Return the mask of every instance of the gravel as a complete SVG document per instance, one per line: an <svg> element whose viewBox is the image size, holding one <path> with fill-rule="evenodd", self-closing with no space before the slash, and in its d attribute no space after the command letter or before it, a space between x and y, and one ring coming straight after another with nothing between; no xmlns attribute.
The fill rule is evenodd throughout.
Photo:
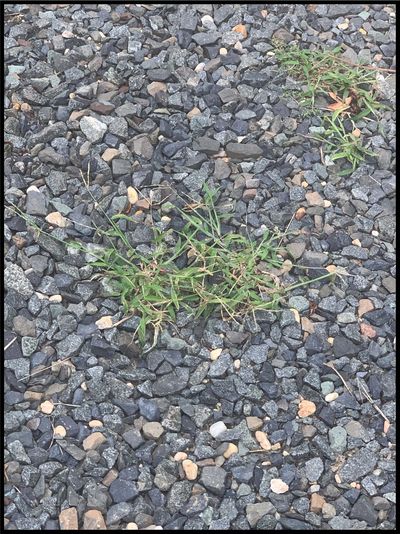
<svg viewBox="0 0 400 534"><path fill-rule="evenodd" d="M389 70L395 66L395 7L383 4L264 5L260 4L7 4L5 10L5 156L4 167L5 219L4 239L5 451L5 530L111 529L226 530L394 530L395 522L395 170L394 74L377 70L377 87L387 107L377 119L360 121L361 138L376 153L345 177L340 163L326 164L313 137L322 129L319 114L305 116L299 105L299 85L278 67L273 43L297 41L304 48L345 46L345 57ZM166 325L153 348L149 339L145 354L134 338L138 316L109 329L99 330L97 320L110 316L115 324L126 316L107 279L99 279L88 254L66 244L77 239L93 251L109 243L95 228L107 229L106 218L124 212L118 223L132 246L151 256L155 223L169 248L184 223L176 210L185 194L200 202L203 183L220 190L217 208L226 215L223 230L245 232L258 239L269 229L289 230L281 242L295 266L281 278L289 286L305 276L318 278L329 264L343 270L329 283L320 280L297 288L288 296L282 313L262 312L241 322L222 321L218 315L199 321L180 309L174 325ZM12 210L14 204L44 231L39 233ZM301 400L314 402L314 413L298 415ZM136 205L128 203L127 187L134 187L140 195ZM285 493L271 492L271 480L278 480ZM214 349L223 349L216 359L209 356ZM361 392L370 393L375 408Z"/></svg>

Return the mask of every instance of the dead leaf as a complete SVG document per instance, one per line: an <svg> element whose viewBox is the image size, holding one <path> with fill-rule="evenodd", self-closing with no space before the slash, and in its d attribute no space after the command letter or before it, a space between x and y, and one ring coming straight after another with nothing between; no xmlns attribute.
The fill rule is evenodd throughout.
<svg viewBox="0 0 400 534"><path fill-rule="evenodd" d="M336 102L329 105L328 104L328 109L332 111L342 111L346 110L349 106L343 102Z"/></svg>
<svg viewBox="0 0 400 534"><path fill-rule="evenodd" d="M133 205L138 201L139 197L137 192L136 189L131 186L130 185L127 189L127 193L128 199L131 205Z"/></svg>

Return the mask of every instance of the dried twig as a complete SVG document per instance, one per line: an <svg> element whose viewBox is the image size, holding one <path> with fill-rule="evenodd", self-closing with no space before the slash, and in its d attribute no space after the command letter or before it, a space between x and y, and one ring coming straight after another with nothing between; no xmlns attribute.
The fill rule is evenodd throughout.
<svg viewBox="0 0 400 534"><path fill-rule="evenodd" d="M375 409L384 419L386 421L390 424L390 420L387 417L377 405L376 403L369 394L365 387L362 385L358 377L357 378L357 382L360 392L362 392L367 400L372 404Z"/></svg>
<svg viewBox="0 0 400 534"><path fill-rule="evenodd" d="M328 363L324 363L324 365L332 369L339 377L342 381L344 385L350 394L354 397L356 396L354 394L343 377L339 372L334 366L333 362L326 362Z"/></svg>
<svg viewBox="0 0 400 534"><path fill-rule="evenodd" d="M71 359L71 357L68 357L61 360L57 360L57 361L48 366L38 370L34 372L19 379L17 380L19 381L26 380L24 379L29 378L46 370L51 368L54 363L59 363L61 364L66 361Z"/></svg>
<svg viewBox="0 0 400 534"><path fill-rule="evenodd" d="M18 337L14 337L4 348L4 352L5 351L14 343L17 338Z"/></svg>

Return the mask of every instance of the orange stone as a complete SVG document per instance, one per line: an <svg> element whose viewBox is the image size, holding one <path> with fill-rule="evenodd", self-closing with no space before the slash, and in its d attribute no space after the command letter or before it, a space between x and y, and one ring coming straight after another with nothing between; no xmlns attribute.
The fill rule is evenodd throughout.
<svg viewBox="0 0 400 534"><path fill-rule="evenodd" d="M360 331L362 335L368 337L368 338L372 338L376 337L377 334L375 329L370 325L366 323L362 322L360 324Z"/></svg>
<svg viewBox="0 0 400 534"><path fill-rule="evenodd" d="M59 515L60 530L78 530L78 516L77 511L75 507L71 507L63 510Z"/></svg>
<svg viewBox="0 0 400 534"><path fill-rule="evenodd" d="M244 24L238 24L233 28L233 32L234 31L241 34L244 38L247 38L247 30Z"/></svg>
<svg viewBox="0 0 400 534"><path fill-rule="evenodd" d="M306 400L302 400L299 404L298 416L301 417L306 417L311 415L315 413L316 411L316 405L311 401Z"/></svg>
<svg viewBox="0 0 400 534"><path fill-rule="evenodd" d="M84 519L83 530L107 530L105 522L103 517L100 511L96 510L88 510L84 515Z"/></svg>

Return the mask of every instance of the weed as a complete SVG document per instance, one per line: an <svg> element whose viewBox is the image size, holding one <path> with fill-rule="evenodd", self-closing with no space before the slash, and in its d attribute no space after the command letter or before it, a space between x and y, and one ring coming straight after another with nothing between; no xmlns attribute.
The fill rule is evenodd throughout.
<svg viewBox="0 0 400 534"><path fill-rule="evenodd" d="M345 169L338 173L340 175L346 175L355 171L359 164L363 162L366 156L373 156L374 153L363 145L359 135L359 131L355 126L351 132L347 132L343 122L338 116L335 120L329 117L325 117L324 121L326 125L324 136L318 135L314 136L325 144L325 152L329 155L331 160L335 161L342 158L348 161L352 166Z"/></svg>
<svg viewBox="0 0 400 534"><path fill-rule="evenodd" d="M351 97L350 109L353 119L357 120L371 113L375 115L382 106L377 100L375 92L375 74L360 64L353 65L346 62L340 55L343 47L339 46L331 50L317 50L301 49L296 46L289 46L285 47L277 47L276 56L281 66L286 68L290 75L306 83L306 88L303 93L304 104L314 108L316 97L320 95L330 96L330 94L335 94L343 101Z"/></svg>
<svg viewBox="0 0 400 534"><path fill-rule="evenodd" d="M257 312L277 309L287 292L315 281L330 278L332 273L308 280L303 280L291 286L285 286L283 275L292 268L291 261L284 262L280 255L283 234L266 231L259 242L239 233L224 233L221 226L226 215L218 212L216 206L218 192L205 186L202 203L187 202L184 208L177 211L186 224L179 230L162 230L153 224L154 238L151 247L151 254L145 254L131 244L126 234L117 224L120 219L135 223L135 217L124 214L107 217L111 226L105 231L97 227L97 232L103 236L106 245L91 246L75 241L67 242L68 246L84 251L90 264L99 269L103 277L109 280L114 288L114 296L120 299L126 314L134 314L140 318L136 333L140 343L144 344L149 326L153 328L155 341L163 324L175 321L178 310L186 310L195 318L209 316L218 309L223 319L235 321L249 315L256 319ZM47 233L31 221L28 216L16 209L37 231ZM180 264L183 257L185 266ZM171 247L166 241L174 243Z"/></svg>
<svg viewBox="0 0 400 534"><path fill-rule="evenodd" d="M304 82L300 103L309 114L316 111L317 96L333 101L319 111L333 112L328 115L324 113L321 118L325 133L314 138L323 142L327 153L332 161L343 159L350 163L351 167L343 170L338 174L345 175L354 171L367 155L375 155L364 146L360 137L361 132L356 126L356 122L371 115L377 117L379 110L386 108L377 98L375 73L366 65L352 63L341 57L342 47L338 46L332 50L317 50L301 49L297 46L285 46L276 43L276 56L281 66L287 69L288 73L296 79ZM352 129L349 131L341 117L351 118Z"/></svg>

